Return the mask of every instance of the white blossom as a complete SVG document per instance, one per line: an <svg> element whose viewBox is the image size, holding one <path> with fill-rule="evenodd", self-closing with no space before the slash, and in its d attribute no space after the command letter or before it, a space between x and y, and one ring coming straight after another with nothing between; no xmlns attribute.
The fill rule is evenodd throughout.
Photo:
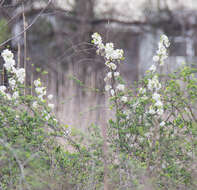
<svg viewBox="0 0 197 190"><path fill-rule="evenodd" d="M9 81L9 83L12 89L14 89L16 85L16 80L12 78L10 78Z"/></svg>
<svg viewBox="0 0 197 190"><path fill-rule="evenodd" d="M21 69L16 69L15 72L17 79L21 84L23 84L25 79L25 69L23 68L19 68Z"/></svg>
<svg viewBox="0 0 197 190"><path fill-rule="evenodd" d="M116 71L115 73L114 71L114 76L116 77L120 76L120 73Z"/></svg>
<svg viewBox="0 0 197 190"><path fill-rule="evenodd" d="M160 124L161 127L165 126L165 121L162 121Z"/></svg>
<svg viewBox="0 0 197 190"><path fill-rule="evenodd" d="M125 87L126 86L122 84L118 84L116 88L120 91L124 91Z"/></svg>
<svg viewBox="0 0 197 190"><path fill-rule="evenodd" d="M37 101L34 101L32 104L33 107L36 108L38 107L38 105Z"/></svg>
<svg viewBox="0 0 197 190"><path fill-rule="evenodd" d="M155 93L153 93L152 97L155 101L159 101L160 99L160 93L159 95L156 91Z"/></svg>
<svg viewBox="0 0 197 190"><path fill-rule="evenodd" d="M115 70L116 70L117 67L116 64L115 64L112 62L106 62L106 64L110 69Z"/></svg>
<svg viewBox="0 0 197 190"><path fill-rule="evenodd" d="M154 62L158 62L159 61L159 57L160 56L157 55L153 56L153 60Z"/></svg>
<svg viewBox="0 0 197 190"><path fill-rule="evenodd" d="M1 53L1 55L3 58L5 62L8 62L6 61L14 58L14 55L13 54L10 50L6 49L2 51L4 52Z"/></svg>
<svg viewBox="0 0 197 190"><path fill-rule="evenodd" d="M4 64L4 68L5 67L7 71L11 71L13 68L15 64L15 60L11 59L7 60L6 60Z"/></svg>
<svg viewBox="0 0 197 190"><path fill-rule="evenodd" d="M6 86L2 86L4 85L0 86L0 93L5 94Z"/></svg>
<svg viewBox="0 0 197 190"><path fill-rule="evenodd" d="M156 101L155 106L159 107L163 107L163 103L159 100L160 101Z"/></svg>
<svg viewBox="0 0 197 190"><path fill-rule="evenodd" d="M40 79L38 79L34 81L34 85L37 87L41 86L41 82Z"/></svg>
<svg viewBox="0 0 197 190"><path fill-rule="evenodd" d="M150 105L149 112L147 113L151 114L155 114L156 113L155 109L151 106Z"/></svg>
<svg viewBox="0 0 197 190"><path fill-rule="evenodd" d="M53 104L48 104L48 107L52 109L54 109L55 105Z"/></svg>
<svg viewBox="0 0 197 190"><path fill-rule="evenodd" d="M150 71L154 73L156 71L156 67L157 66L153 65L149 68Z"/></svg>
<svg viewBox="0 0 197 190"><path fill-rule="evenodd" d="M19 92L17 91L15 91L12 96L13 99L17 99L19 96Z"/></svg>
<svg viewBox="0 0 197 190"><path fill-rule="evenodd" d="M105 91L109 91L112 87L111 85L106 85L105 87Z"/></svg>
<svg viewBox="0 0 197 190"><path fill-rule="evenodd" d="M112 72L108 72L107 74L107 78L111 79L112 77Z"/></svg>
<svg viewBox="0 0 197 190"><path fill-rule="evenodd" d="M110 90L111 96L114 96L115 92L114 89L112 89Z"/></svg>
<svg viewBox="0 0 197 190"><path fill-rule="evenodd" d="M11 95L8 93L6 94L5 94L7 99L10 100L12 99Z"/></svg>
<svg viewBox="0 0 197 190"><path fill-rule="evenodd" d="M51 93L49 96L48 94L48 99L51 100L53 99L53 95Z"/></svg>
<svg viewBox="0 0 197 190"><path fill-rule="evenodd" d="M129 100L128 99L126 96L122 96L120 100L125 103Z"/></svg>
<svg viewBox="0 0 197 190"><path fill-rule="evenodd" d="M163 108L159 108L157 111L157 114L161 116L161 114L162 116L164 112Z"/></svg>

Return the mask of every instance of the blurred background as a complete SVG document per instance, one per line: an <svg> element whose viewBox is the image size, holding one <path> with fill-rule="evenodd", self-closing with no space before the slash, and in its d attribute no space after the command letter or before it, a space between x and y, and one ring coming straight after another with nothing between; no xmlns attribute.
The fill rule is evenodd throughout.
<svg viewBox="0 0 197 190"><path fill-rule="evenodd" d="M115 47L124 49L126 59L121 67L121 72L126 81L130 84L140 79L152 63L152 57L157 48L160 35L164 33L168 36L171 42L170 55L167 65L168 72L183 62L192 63L195 65L197 53L197 0L191 0L97 0L0 0L0 49L1 51L7 47L11 48L21 66L27 65L27 80L29 85L36 77L41 77L48 89L48 93L54 95L55 111L59 119L66 124L82 129L84 129L92 123L100 124L108 118L108 104L105 96L103 92L104 83L103 79L105 74L104 60L95 54L95 49L91 44L91 34L95 32L102 34L104 40L114 42ZM2 66L2 58L0 61Z"/></svg>

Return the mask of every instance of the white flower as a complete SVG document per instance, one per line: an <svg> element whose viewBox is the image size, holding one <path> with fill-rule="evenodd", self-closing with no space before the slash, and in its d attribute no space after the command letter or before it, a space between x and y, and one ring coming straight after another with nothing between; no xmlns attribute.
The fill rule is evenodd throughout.
<svg viewBox="0 0 197 190"><path fill-rule="evenodd" d="M107 55L105 55L107 59L111 59L111 58L113 54L114 48L114 44L112 43L106 43L105 48L105 54Z"/></svg>
<svg viewBox="0 0 197 190"><path fill-rule="evenodd" d="M15 72L17 79L21 84L24 83L25 77L25 69L23 68L19 68L21 69L16 69Z"/></svg>
<svg viewBox="0 0 197 190"><path fill-rule="evenodd" d="M110 91L110 92L113 97L115 93L115 92L112 88Z"/></svg>
<svg viewBox="0 0 197 190"><path fill-rule="evenodd" d="M159 108L157 111L158 116L159 115L163 115L164 111L163 108Z"/></svg>
<svg viewBox="0 0 197 190"><path fill-rule="evenodd" d="M109 91L112 87L111 85L106 85L105 87L105 91Z"/></svg>
<svg viewBox="0 0 197 190"><path fill-rule="evenodd" d="M17 99L19 96L19 92L17 91L15 91L12 96L13 99Z"/></svg>
<svg viewBox="0 0 197 190"><path fill-rule="evenodd" d="M116 64L115 64L111 62L107 63L106 63L108 67L112 69L112 70L116 70L117 67Z"/></svg>
<svg viewBox="0 0 197 190"><path fill-rule="evenodd" d="M5 49L1 54L1 55L4 59L4 61L6 61L10 59L13 59L14 57L13 53L11 51L7 49Z"/></svg>
<svg viewBox="0 0 197 190"><path fill-rule="evenodd" d="M38 105L37 101L34 101L32 105L35 109L36 107L37 109Z"/></svg>
<svg viewBox="0 0 197 190"><path fill-rule="evenodd" d="M51 93L49 96L48 94L48 99L51 100L53 99L53 95Z"/></svg>
<svg viewBox="0 0 197 190"><path fill-rule="evenodd" d="M40 79L38 79L34 81L34 84L36 87L41 86L41 82Z"/></svg>
<svg viewBox="0 0 197 190"><path fill-rule="evenodd" d="M158 77L155 75L152 79L148 79L148 89L151 90L156 89L154 90L159 90L161 87L161 85L158 80Z"/></svg>
<svg viewBox="0 0 197 190"><path fill-rule="evenodd" d="M107 74L107 78L111 79L112 77L112 72L108 72Z"/></svg>
<svg viewBox="0 0 197 190"><path fill-rule="evenodd" d="M154 62L158 62L159 61L159 57L160 56L157 55L153 56L153 60Z"/></svg>
<svg viewBox="0 0 197 190"><path fill-rule="evenodd" d="M4 85L0 86L0 92L4 94L6 89L6 86L2 86Z"/></svg>
<svg viewBox="0 0 197 190"><path fill-rule="evenodd" d="M37 94L40 94L44 96L45 94L46 96L46 88L44 87L36 87L35 90Z"/></svg>
<svg viewBox="0 0 197 190"><path fill-rule="evenodd" d="M12 78L10 78L9 81L9 83L12 89L14 89L16 84L16 80Z"/></svg>
<svg viewBox="0 0 197 190"><path fill-rule="evenodd" d="M159 101L160 99L160 94L159 94L155 92L152 96L152 97L155 101Z"/></svg>
<svg viewBox="0 0 197 190"><path fill-rule="evenodd" d="M118 84L116 88L120 91L124 91L125 87L126 86L122 84Z"/></svg>
<svg viewBox="0 0 197 190"><path fill-rule="evenodd" d="M161 127L165 126L165 122L163 120L160 124Z"/></svg>
<svg viewBox="0 0 197 190"><path fill-rule="evenodd" d="M101 34L95 33L92 35L93 41L93 43L96 45L98 45L102 43L102 39L100 35Z"/></svg>
<svg viewBox="0 0 197 190"><path fill-rule="evenodd" d="M124 96L122 96L120 100L125 103L128 101L128 98Z"/></svg>
<svg viewBox="0 0 197 190"><path fill-rule="evenodd" d="M7 60L4 64L4 68L5 67L7 71L11 71L13 68L15 64L15 60L11 59Z"/></svg>
<svg viewBox="0 0 197 190"><path fill-rule="evenodd" d="M54 109L55 105L54 107L54 104L48 104L48 107L52 109Z"/></svg>
<svg viewBox="0 0 197 190"><path fill-rule="evenodd" d="M118 49L114 50L111 56L111 59L118 60L118 59L122 59L123 55L123 50L121 49Z"/></svg>
<svg viewBox="0 0 197 190"><path fill-rule="evenodd" d="M11 96L8 92L8 94L5 94L7 99L10 100L11 100Z"/></svg>
<svg viewBox="0 0 197 190"><path fill-rule="evenodd" d="M157 66L153 65L148 69L152 72L155 72L156 71L156 67Z"/></svg>
<svg viewBox="0 0 197 190"><path fill-rule="evenodd" d="M160 100L156 102L155 105L155 106L159 107L163 107L163 104Z"/></svg>
<svg viewBox="0 0 197 190"><path fill-rule="evenodd" d="M106 77L105 76L104 81L107 82L108 78Z"/></svg>
<svg viewBox="0 0 197 190"><path fill-rule="evenodd" d="M148 113L151 114L155 114L156 112L152 106L150 106L149 111Z"/></svg>
<svg viewBox="0 0 197 190"><path fill-rule="evenodd" d="M114 72L114 76L116 77L120 76L120 73L118 72Z"/></svg>
<svg viewBox="0 0 197 190"><path fill-rule="evenodd" d="M146 93L146 89L141 87L139 90L139 93L144 94Z"/></svg>
<svg viewBox="0 0 197 190"><path fill-rule="evenodd" d="M171 45L170 44L169 40L167 36L163 34L161 37L161 38L163 42L167 48Z"/></svg>

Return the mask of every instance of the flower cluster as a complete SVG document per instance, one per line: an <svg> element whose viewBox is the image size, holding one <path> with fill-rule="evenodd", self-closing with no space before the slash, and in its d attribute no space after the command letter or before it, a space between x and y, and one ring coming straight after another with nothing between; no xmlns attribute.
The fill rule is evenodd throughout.
<svg viewBox="0 0 197 190"><path fill-rule="evenodd" d="M163 65L165 60L168 58L167 48L169 48L170 44L170 43L167 36L166 35L162 35L158 46L157 55L154 56L153 59L154 62L159 62L161 66L162 65Z"/></svg>
<svg viewBox="0 0 197 190"><path fill-rule="evenodd" d="M25 80L25 70L22 68L18 68L20 69L15 68L16 63L15 62L13 53L10 50L6 49L1 54L3 58L4 62L4 67L8 73L9 77L10 76L8 80L9 84L9 86L10 87L3 86L5 85L0 86L0 91L1 95L2 95L9 100L13 99L14 100L18 98L19 97L18 86L17 88L17 83L23 84ZM10 91L12 91L12 95L5 91L9 91L9 87L10 88Z"/></svg>
<svg viewBox="0 0 197 190"><path fill-rule="evenodd" d="M122 49L114 49L114 45L113 43L109 43L103 44L101 36L97 33L94 33L92 36L92 43L96 45L97 47L97 53L102 55L105 59L105 65L107 66L108 70L108 71L104 80L106 84L105 87L105 91L108 91L112 97L116 95L120 92L124 92L125 88L125 85L117 82L119 81L117 80L120 75L121 74L117 71L118 63L120 63L120 61L124 59L123 54L124 53ZM125 103L129 100L128 99L126 96L122 95L119 100Z"/></svg>
<svg viewBox="0 0 197 190"><path fill-rule="evenodd" d="M43 87L41 82L40 79L38 79L34 81L35 88L35 92L37 93L39 99L42 101L44 100L44 96L46 96L46 87ZM55 106L53 105L55 104L49 103L48 102L48 106L50 109L54 109ZM53 95L51 94L47 96L48 100L52 100L53 99ZM38 103L37 105L37 102L34 102L33 105L35 107L37 107Z"/></svg>
<svg viewBox="0 0 197 190"><path fill-rule="evenodd" d="M13 75L14 78L12 78L10 79L12 84L12 88L13 88L13 84L17 84L15 83L18 82L22 84L24 83L25 79L25 69L23 68L17 68L15 67L16 63L15 64L14 56L12 52L9 50L7 49L3 51L1 55L2 55L3 58L5 63L4 64L4 68Z"/></svg>
<svg viewBox="0 0 197 190"><path fill-rule="evenodd" d="M15 68L16 64L14 59L14 55L10 50L6 49L1 54L4 60L4 67L8 73L9 75L8 80L9 84L8 87L7 87L3 85L0 86L0 94L4 96L7 100L15 100L19 98L21 88L23 88L24 87L19 85L22 84L24 84L25 78L25 73L26 73L24 68ZM46 87L43 87L41 82L40 79L38 79L34 81L35 91L39 100L42 102L44 102L44 97L47 94ZM44 110L43 109L42 115L43 113L43 117L48 121L51 117L52 118L51 114L48 111ZM35 100L32 103L32 107L34 108L38 108L39 104L39 101ZM54 104L50 103L48 103L48 108L51 110L55 108ZM52 100L53 99L53 95L48 95L48 101ZM57 121L55 120L57 119L53 118L54 121Z"/></svg>

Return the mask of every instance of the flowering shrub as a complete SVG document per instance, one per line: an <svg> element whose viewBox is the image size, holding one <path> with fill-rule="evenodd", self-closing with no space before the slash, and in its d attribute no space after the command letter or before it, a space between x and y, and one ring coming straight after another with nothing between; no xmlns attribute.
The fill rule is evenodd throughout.
<svg viewBox="0 0 197 190"><path fill-rule="evenodd" d="M40 79L34 81L35 89L35 96L31 95L25 93L26 88L24 84L25 80L25 72L24 68L17 68L13 53L10 50L6 49L1 54L3 58L4 62L3 66L8 77L8 84L0 86L0 172L0 189L6 190L9 189L41 189L45 186L41 179L44 180L43 176L49 176L49 174L53 169L48 169L53 166L49 163L53 160L50 156L54 150L58 145L55 137L60 136L64 137L67 133L67 130L62 128L55 118L55 117L52 111L55 105L50 102L53 97L51 94L46 97L46 88L42 86Z"/></svg>
<svg viewBox="0 0 197 190"><path fill-rule="evenodd" d="M197 169L196 167L197 151L197 119L196 115L197 97L197 79L195 76L197 69L184 65L173 73L167 74L162 74L158 72L161 67L165 66L165 61L168 56L168 48L170 44L167 36L163 35L161 37L156 54L153 58L154 64L148 70L144 78L139 82L135 88L129 89L125 88L125 83L118 72L118 68L123 58L123 51L118 49L114 49L114 45L111 43L104 44L100 35L96 33L92 35L92 41L97 47L97 53L104 57L105 63L108 69L105 79L106 84L105 89L109 93L112 106L115 110L115 119L109 121L109 139L111 144L118 150L127 155L127 159L139 161L146 169L147 174L152 181L155 189L196 189L196 182L195 178Z"/></svg>

